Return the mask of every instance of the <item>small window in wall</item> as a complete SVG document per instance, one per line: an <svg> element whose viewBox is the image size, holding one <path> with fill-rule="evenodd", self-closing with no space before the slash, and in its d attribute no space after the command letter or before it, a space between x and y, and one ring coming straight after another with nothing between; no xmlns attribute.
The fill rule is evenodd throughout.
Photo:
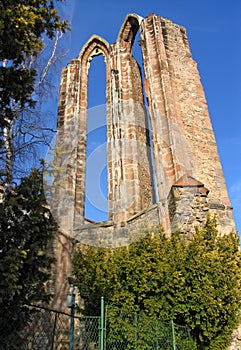
<svg viewBox="0 0 241 350"><path fill-rule="evenodd" d="M108 191L107 168L107 148L106 125L106 69L103 56L98 56L93 58L90 65L88 79L88 107L87 130L86 173L85 209L85 218L97 222L105 221L108 220Z"/></svg>

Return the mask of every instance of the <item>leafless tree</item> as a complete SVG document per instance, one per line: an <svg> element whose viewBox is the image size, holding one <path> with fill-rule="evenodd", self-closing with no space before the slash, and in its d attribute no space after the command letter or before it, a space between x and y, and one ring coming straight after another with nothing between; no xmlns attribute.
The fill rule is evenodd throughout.
<svg viewBox="0 0 241 350"><path fill-rule="evenodd" d="M39 165L39 159L43 157L44 148L49 144L55 132L55 122L53 122L53 114L57 111L53 111L51 105L49 105L50 98L57 94L56 83L56 72L59 72L59 66L58 62L62 59L65 53L60 49L60 41L63 36L63 31L56 31L53 41L46 37L44 41L44 46L40 54L28 57L20 66L27 71L36 70L35 82L31 94L31 98L36 102L23 105L15 99L11 99L11 118L9 118L7 113L2 113L3 118L0 128L0 173L2 180L9 185L15 179L20 178L28 173L31 167L36 166L36 161ZM11 61L3 60L0 66L6 67L12 63Z"/></svg>

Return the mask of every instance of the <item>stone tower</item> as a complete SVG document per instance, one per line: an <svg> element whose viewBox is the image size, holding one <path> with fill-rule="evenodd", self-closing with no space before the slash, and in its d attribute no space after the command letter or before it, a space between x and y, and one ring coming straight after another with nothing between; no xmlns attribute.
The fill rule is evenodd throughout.
<svg viewBox="0 0 241 350"><path fill-rule="evenodd" d="M228 195L204 93L196 63L191 54L185 28L155 14L142 18L135 14L127 15L114 44L110 44L99 36L93 35L82 48L78 57L70 62L62 71L59 100L57 137L55 151L55 173L53 211L66 238L62 238L61 250L66 245L66 251L71 252L68 241L69 237L75 241L93 244L103 243L110 246L125 244L131 231L139 229L144 224L162 224L169 235L173 230L178 228L187 233L193 232L195 226L204 224L207 213L216 213L220 230L224 234L229 233L234 226ZM91 224L84 216L86 172L86 142L88 110L88 71L91 59L97 55L103 55L106 63L106 119L108 194L108 221ZM131 53L137 31L140 31L140 44L142 52L144 78L137 62ZM144 107L144 95L149 106ZM66 263L66 275L70 265Z"/></svg>

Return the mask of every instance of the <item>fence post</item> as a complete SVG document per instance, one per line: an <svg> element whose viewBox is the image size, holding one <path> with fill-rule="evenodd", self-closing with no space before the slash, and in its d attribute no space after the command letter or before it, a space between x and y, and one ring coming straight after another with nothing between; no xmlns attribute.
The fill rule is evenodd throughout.
<svg viewBox="0 0 241 350"><path fill-rule="evenodd" d="M104 350L104 298L102 295L101 300L101 315L100 326L101 330L100 335L101 339L100 340L100 350Z"/></svg>
<svg viewBox="0 0 241 350"><path fill-rule="evenodd" d="M73 350L74 342L74 317L75 311L74 307L75 306L71 307L70 323L70 350Z"/></svg>
<svg viewBox="0 0 241 350"><path fill-rule="evenodd" d="M74 283L73 278L69 277L68 279L69 285L70 283L69 296L68 294L67 299L66 306L71 309L70 318L70 332L69 345L69 349L72 350L73 350L74 346L74 324L75 306L75 298L74 287Z"/></svg>
<svg viewBox="0 0 241 350"><path fill-rule="evenodd" d="M172 331L172 336L173 346L173 350L176 350L176 346L175 335L174 323L172 319L171 323Z"/></svg>

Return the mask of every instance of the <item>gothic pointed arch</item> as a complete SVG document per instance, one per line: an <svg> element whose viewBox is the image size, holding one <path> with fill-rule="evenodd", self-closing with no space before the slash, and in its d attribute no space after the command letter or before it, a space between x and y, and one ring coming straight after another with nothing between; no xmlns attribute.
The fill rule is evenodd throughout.
<svg viewBox="0 0 241 350"><path fill-rule="evenodd" d="M106 60L108 59L109 49L109 44L106 40L101 37L97 35L92 35L90 38L83 47L80 52L78 56L78 60L84 61L87 59L93 58L95 56L102 54Z"/></svg>
<svg viewBox="0 0 241 350"><path fill-rule="evenodd" d="M96 35L92 35L83 47L80 52L78 56L77 60L79 60L81 65L81 77L82 77L80 85L81 102L82 106L86 109L88 107L87 94L88 70L90 66L91 61L95 56L102 55L106 64L106 85L109 86L109 80L111 68L110 65L110 46L108 42L100 36ZM106 98L106 102L108 103L110 99L107 88L106 91L107 91Z"/></svg>
<svg viewBox="0 0 241 350"><path fill-rule="evenodd" d="M142 17L136 14L128 14L125 19L122 25L117 38L117 42L119 42L122 46L124 42L125 44L126 42L125 47L128 43L130 45L127 45L131 48L134 42L135 38L140 26L142 19Z"/></svg>
<svg viewBox="0 0 241 350"><path fill-rule="evenodd" d="M79 100L79 109L77 125L78 132L77 159L78 159L76 169L75 196L75 217L74 221L76 226L80 222L82 222L84 217L86 173L86 143L87 133L88 101L88 72L91 60L96 56L102 55L106 64L106 104L110 104L110 93L108 87L110 83L110 73L111 69L110 64L110 44L104 39L97 35L92 35L81 50L77 58L80 64L80 80L78 88ZM106 122L108 126L112 123L108 120Z"/></svg>

